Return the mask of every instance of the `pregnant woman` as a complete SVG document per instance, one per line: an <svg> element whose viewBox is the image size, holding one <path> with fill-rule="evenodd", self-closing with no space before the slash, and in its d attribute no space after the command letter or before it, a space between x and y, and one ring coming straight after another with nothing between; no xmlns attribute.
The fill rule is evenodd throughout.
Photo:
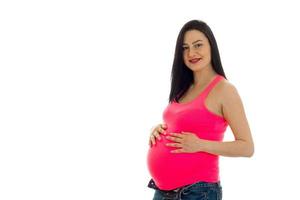
<svg viewBox="0 0 300 200"><path fill-rule="evenodd" d="M155 127L151 133L149 143L149 150L147 156L147 164L151 177L152 177L147 186L155 190L153 200L179 199L186 200L198 199L215 200L222 200L222 188L219 175L219 156L241 157L251 157L254 152L254 145L242 101L235 86L227 80L222 66L216 41L210 28L204 21L193 20L186 23L182 28L177 39L172 71L171 87L168 104L163 112L163 123ZM226 130L229 125L234 135L235 140L222 142Z"/></svg>

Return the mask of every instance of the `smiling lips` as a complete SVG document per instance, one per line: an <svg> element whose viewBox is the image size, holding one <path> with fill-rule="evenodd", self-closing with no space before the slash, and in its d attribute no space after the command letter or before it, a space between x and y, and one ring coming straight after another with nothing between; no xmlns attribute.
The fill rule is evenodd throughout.
<svg viewBox="0 0 300 200"><path fill-rule="evenodd" d="M194 64L198 62L198 61L202 59L200 58L197 58L189 60L189 62L193 63Z"/></svg>

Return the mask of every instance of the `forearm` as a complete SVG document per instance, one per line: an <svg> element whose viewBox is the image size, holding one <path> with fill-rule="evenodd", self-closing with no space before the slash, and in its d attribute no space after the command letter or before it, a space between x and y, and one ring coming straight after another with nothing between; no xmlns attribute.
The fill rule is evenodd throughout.
<svg viewBox="0 0 300 200"><path fill-rule="evenodd" d="M253 155L254 151L253 145L249 144L248 142L241 140L229 141L223 142L207 140L202 140L200 147L199 145L199 150L202 151L213 154L218 155L230 157L250 157Z"/></svg>

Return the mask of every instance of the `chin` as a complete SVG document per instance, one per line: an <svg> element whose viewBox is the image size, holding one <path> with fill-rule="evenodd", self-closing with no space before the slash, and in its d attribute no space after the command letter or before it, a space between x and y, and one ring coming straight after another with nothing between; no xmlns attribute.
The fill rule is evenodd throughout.
<svg viewBox="0 0 300 200"><path fill-rule="evenodd" d="M193 71L198 71L203 69L204 67L200 65L191 65L193 66L188 66L189 69Z"/></svg>

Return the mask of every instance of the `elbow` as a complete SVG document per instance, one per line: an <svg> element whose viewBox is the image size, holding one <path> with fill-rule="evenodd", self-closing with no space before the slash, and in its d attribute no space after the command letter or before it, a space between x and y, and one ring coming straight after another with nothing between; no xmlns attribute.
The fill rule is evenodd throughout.
<svg viewBox="0 0 300 200"><path fill-rule="evenodd" d="M253 151L250 151L244 156L249 158L252 157L254 154L254 149Z"/></svg>
<svg viewBox="0 0 300 200"><path fill-rule="evenodd" d="M249 157L249 158L253 156L254 154L254 145L252 144L253 145L249 145L249 148L248 146L247 150L245 154L245 157Z"/></svg>
<svg viewBox="0 0 300 200"><path fill-rule="evenodd" d="M250 141L241 141L240 156L243 157L249 157L249 158L253 156L254 154L254 143Z"/></svg>

